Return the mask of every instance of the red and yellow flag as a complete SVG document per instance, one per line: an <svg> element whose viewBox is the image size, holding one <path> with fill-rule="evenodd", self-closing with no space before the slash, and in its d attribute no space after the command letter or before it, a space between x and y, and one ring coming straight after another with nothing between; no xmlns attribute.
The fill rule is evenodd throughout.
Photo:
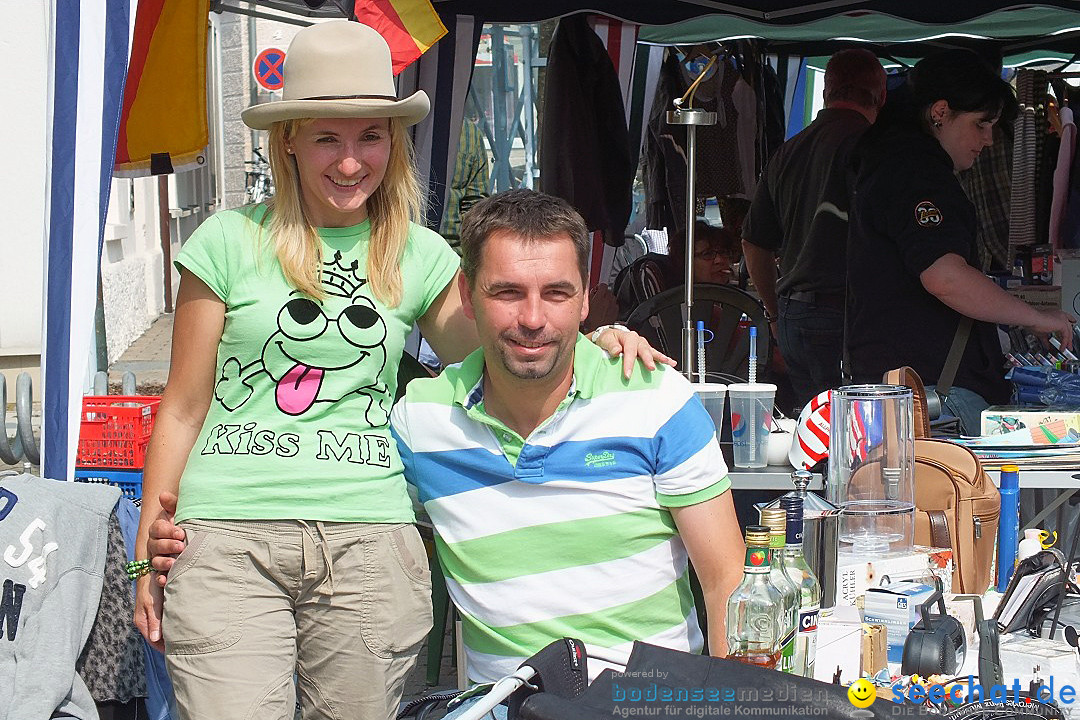
<svg viewBox="0 0 1080 720"><path fill-rule="evenodd" d="M375 29L384 37L390 47L393 63L393 71L395 76L417 59L448 32L429 0L356 0L354 10L358 21Z"/></svg>
<svg viewBox="0 0 1080 720"><path fill-rule="evenodd" d="M197 166L205 161L205 150L209 139L207 119L206 68L209 0L139 0L120 123L115 167L117 175L132 176L174 171Z"/></svg>

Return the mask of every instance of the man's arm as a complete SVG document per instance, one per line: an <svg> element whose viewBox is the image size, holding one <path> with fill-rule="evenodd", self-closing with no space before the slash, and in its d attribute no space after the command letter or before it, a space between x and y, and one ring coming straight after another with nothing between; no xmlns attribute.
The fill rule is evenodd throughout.
<svg viewBox="0 0 1080 720"><path fill-rule="evenodd" d="M728 652L726 633L726 613L728 597L742 579L742 565L745 555L745 547L733 505L731 491L726 491L712 499L693 505L669 508L698 577L704 596L708 626L708 645L711 656L724 657Z"/></svg>
<svg viewBox="0 0 1080 720"><path fill-rule="evenodd" d="M1072 337L1072 324L1076 320L1061 310L1041 311L1012 296L955 253L946 253L920 274L919 279L925 289L958 313L977 320L1026 327L1036 332L1057 332L1063 345L1070 348Z"/></svg>
<svg viewBox="0 0 1080 720"><path fill-rule="evenodd" d="M778 311L778 302L776 290L777 278L776 257L773 251L755 245L744 239L742 244L747 270L752 281L767 312L771 318L776 318Z"/></svg>

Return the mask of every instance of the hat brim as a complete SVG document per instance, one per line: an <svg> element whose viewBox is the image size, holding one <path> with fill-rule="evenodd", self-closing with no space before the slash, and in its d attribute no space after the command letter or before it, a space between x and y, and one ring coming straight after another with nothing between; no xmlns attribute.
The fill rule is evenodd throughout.
<svg viewBox="0 0 1080 720"><path fill-rule="evenodd" d="M256 130L268 130L273 123L287 120L307 118L370 118L393 117L398 118L407 126L415 125L426 117L430 108L429 98L424 91L418 91L408 97L400 100L363 99L303 100L280 100L254 105L241 112L242 121L249 127Z"/></svg>

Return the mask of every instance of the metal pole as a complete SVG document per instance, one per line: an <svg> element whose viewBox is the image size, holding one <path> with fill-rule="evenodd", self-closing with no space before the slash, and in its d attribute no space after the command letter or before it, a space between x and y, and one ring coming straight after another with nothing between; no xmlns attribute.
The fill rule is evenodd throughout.
<svg viewBox="0 0 1080 720"><path fill-rule="evenodd" d="M693 249L696 212L696 125L713 125L716 121L716 113L695 109L679 107L680 101L676 100L676 110L670 111L665 115L668 124L685 126L687 134L687 181L685 251L685 285L682 370L689 380L693 381L694 355L694 333L692 325L693 287Z"/></svg>
<svg viewBox="0 0 1080 720"><path fill-rule="evenodd" d="M683 343L683 372L689 381L693 382L694 358L694 329L692 325L694 232L696 220L696 125L691 124L686 126L687 136L687 192L686 205L685 260L685 281Z"/></svg>
<svg viewBox="0 0 1080 720"><path fill-rule="evenodd" d="M169 204L168 175L159 175L158 180L158 207L160 244L163 256L163 276L164 308L166 313L173 313L171 242L171 220Z"/></svg>
<svg viewBox="0 0 1080 720"><path fill-rule="evenodd" d="M525 164L522 187L533 189L536 185L536 152L534 119L535 101L533 90L534 74L533 58L537 52L537 44L533 29L531 25L526 24L521 27L523 73L522 102L521 116L523 131L523 139L525 154Z"/></svg>

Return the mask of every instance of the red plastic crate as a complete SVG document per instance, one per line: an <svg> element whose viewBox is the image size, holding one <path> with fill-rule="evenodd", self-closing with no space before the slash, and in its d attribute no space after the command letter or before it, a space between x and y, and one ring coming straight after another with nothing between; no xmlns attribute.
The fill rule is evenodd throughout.
<svg viewBox="0 0 1080 720"><path fill-rule="evenodd" d="M144 464L146 450L160 400L159 396L85 396L83 400L80 433L76 459L76 467L89 468L120 468L141 469Z"/></svg>

